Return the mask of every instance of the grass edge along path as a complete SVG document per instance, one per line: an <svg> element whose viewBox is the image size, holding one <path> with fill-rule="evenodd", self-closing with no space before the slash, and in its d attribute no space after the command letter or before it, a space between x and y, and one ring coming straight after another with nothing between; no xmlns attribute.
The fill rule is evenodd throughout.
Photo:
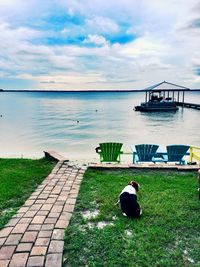
<svg viewBox="0 0 200 267"><path fill-rule="evenodd" d="M0 228L1 230L9 220L23 204L30 195L51 171L55 165L55 164L43 158L41 159L10 159L0 158Z"/></svg>
<svg viewBox="0 0 200 267"><path fill-rule="evenodd" d="M200 206L197 196L196 187L197 183L196 178L196 173L179 172L173 171L105 170L94 170L88 169L85 174L81 186L74 213L65 235L64 266L107 266L111 267L124 266L132 266L136 267L155 266L169 267L200 266L200 240L199 236L200 230L199 216ZM123 217L118 207L114 205L120 192L129 180L135 180L140 183L141 187L138 197L144 213L140 219L130 219ZM86 217L90 212L94 212L95 216ZM100 226L107 224L104 228Z"/></svg>

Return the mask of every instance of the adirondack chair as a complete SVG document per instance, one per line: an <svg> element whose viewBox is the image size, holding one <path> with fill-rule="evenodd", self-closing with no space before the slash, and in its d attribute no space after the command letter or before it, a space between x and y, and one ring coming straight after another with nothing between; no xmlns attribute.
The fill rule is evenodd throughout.
<svg viewBox="0 0 200 267"><path fill-rule="evenodd" d="M154 157L159 146L154 144L138 144L140 145L135 145L136 152L133 152L133 163L144 162L150 162L152 161L152 157Z"/></svg>
<svg viewBox="0 0 200 267"><path fill-rule="evenodd" d="M187 164L186 163L186 161L182 158L189 153L187 153L187 152L189 148L189 146L185 145L169 145L165 148L167 148L167 158L168 156L167 161L170 162L178 162L183 165Z"/></svg>
<svg viewBox="0 0 200 267"><path fill-rule="evenodd" d="M106 143L101 143L98 145L100 146L95 149L96 151L100 156L100 162L117 162L119 163L121 159L120 160L120 156L123 152L121 150L123 144L122 143L108 142Z"/></svg>

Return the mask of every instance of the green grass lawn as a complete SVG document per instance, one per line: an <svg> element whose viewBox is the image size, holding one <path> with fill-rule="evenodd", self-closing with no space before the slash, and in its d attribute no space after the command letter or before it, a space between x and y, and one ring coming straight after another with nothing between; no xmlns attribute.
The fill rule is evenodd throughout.
<svg viewBox="0 0 200 267"><path fill-rule="evenodd" d="M178 267L189 266L200 266L200 202L197 196L197 184L196 173L183 173L172 171L150 171L145 170L141 171L127 170L93 170L89 169L85 174L73 216L69 226L66 231L64 259L64 266L78 267L85 266L102 266L115 267L119 266L144 267L166 266L170 267L174 266ZM138 198L143 210L143 214L141 218L137 219L130 219L122 215L118 207L114 205L117 200L119 194L129 180L135 180L140 183L141 187ZM99 214L94 218L88 219L84 219L83 212L99 210ZM106 222L109 224L103 228L98 228L99 222Z"/></svg>
<svg viewBox="0 0 200 267"><path fill-rule="evenodd" d="M11 217L16 211L25 201L36 188L51 171L55 164L48 161L44 159L35 160L25 159L0 159L0 229L6 224Z"/></svg>

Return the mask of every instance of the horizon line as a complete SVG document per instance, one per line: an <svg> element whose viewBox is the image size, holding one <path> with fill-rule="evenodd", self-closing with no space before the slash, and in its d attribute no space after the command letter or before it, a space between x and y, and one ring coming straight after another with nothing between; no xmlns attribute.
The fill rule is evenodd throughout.
<svg viewBox="0 0 200 267"><path fill-rule="evenodd" d="M102 89L104 90L99 89L85 90L87 89L81 90L65 90L57 89L59 90L52 89L54 90L46 89L48 90L42 89L0 89L0 92L142 92L149 91L146 89ZM190 89L190 91L200 91L200 89Z"/></svg>

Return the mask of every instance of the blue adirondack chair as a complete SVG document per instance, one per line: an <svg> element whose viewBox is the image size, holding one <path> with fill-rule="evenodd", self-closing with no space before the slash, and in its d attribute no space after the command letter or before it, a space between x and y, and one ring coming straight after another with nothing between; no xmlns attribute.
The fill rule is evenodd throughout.
<svg viewBox="0 0 200 267"><path fill-rule="evenodd" d="M120 160L120 155L124 153L121 150L123 144L122 143L108 142L106 143L101 143L98 145L100 146L95 149L98 154L100 155L100 162L117 162L119 163L121 159Z"/></svg>
<svg viewBox="0 0 200 267"><path fill-rule="evenodd" d="M184 161L184 156L186 155L190 155L187 152L189 148L189 146L187 145L167 145L166 148L167 152L159 153L153 157L152 161L155 163L158 162L166 162L164 163L171 162L177 162L181 164L181 165L185 165L186 163L185 159Z"/></svg>
<svg viewBox="0 0 200 267"><path fill-rule="evenodd" d="M154 144L138 144L140 145L135 145L136 152L133 152L133 163L144 162L150 162L152 161L152 157L154 157L159 146Z"/></svg>
<svg viewBox="0 0 200 267"><path fill-rule="evenodd" d="M183 165L187 164L186 163L185 159L184 161L184 156L186 155L189 148L189 146L187 145L168 145L167 148L167 157L168 157L167 161L170 162L178 162Z"/></svg>

